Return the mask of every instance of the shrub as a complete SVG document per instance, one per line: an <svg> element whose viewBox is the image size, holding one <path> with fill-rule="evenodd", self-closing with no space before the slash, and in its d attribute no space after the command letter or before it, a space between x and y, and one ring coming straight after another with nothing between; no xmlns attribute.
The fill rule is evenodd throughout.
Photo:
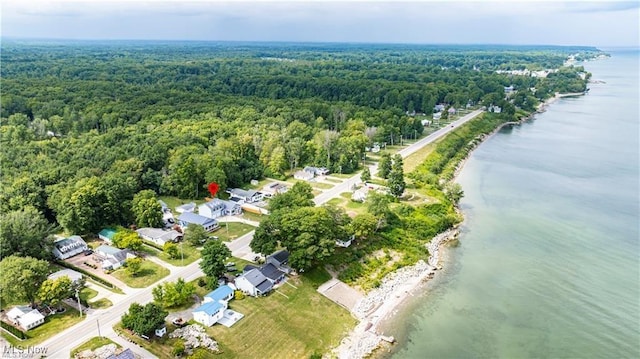
<svg viewBox="0 0 640 359"><path fill-rule="evenodd" d="M236 290L234 293L234 298L237 300L241 300L245 298L245 294L241 291L240 290Z"/></svg>
<svg viewBox="0 0 640 359"><path fill-rule="evenodd" d="M172 354L177 357L178 357L182 356L185 352L185 346L183 341L181 339L174 344L172 351Z"/></svg>
<svg viewBox="0 0 640 359"><path fill-rule="evenodd" d="M0 321L0 323L1 327L20 339L28 339L29 337L22 331L21 330L2 321Z"/></svg>
<svg viewBox="0 0 640 359"><path fill-rule="evenodd" d="M197 283L199 287L204 288L207 284L207 282L204 277L200 277L202 278L199 278Z"/></svg>

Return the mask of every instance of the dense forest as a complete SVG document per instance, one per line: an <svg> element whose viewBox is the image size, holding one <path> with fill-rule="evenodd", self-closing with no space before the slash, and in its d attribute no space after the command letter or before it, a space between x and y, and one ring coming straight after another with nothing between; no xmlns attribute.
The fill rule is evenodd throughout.
<svg viewBox="0 0 640 359"><path fill-rule="evenodd" d="M580 67L560 68L570 53L588 56L599 50L585 47L430 46L406 45L163 42L27 42L3 40L1 58L2 99L0 136L0 165L2 169L0 211L5 220L20 211L32 217L38 211L43 219L76 234L93 233L106 224L129 225L134 219L130 204L135 194L145 189L186 199L203 197L207 182L215 181L224 187L240 187L265 176L283 178L303 165L325 166L334 172L351 173L357 170L367 145L421 135L424 127L414 113L431 114L436 103L452 108L500 105L504 116L513 115L518 107L531 111L536 103L557 91L570 92L586 90ZM562 68L545 78L495 73L499 70ZM513 98L505 98L505 86L513 86L517 91ZM2 245L4 254L15 249Z"/></svg>

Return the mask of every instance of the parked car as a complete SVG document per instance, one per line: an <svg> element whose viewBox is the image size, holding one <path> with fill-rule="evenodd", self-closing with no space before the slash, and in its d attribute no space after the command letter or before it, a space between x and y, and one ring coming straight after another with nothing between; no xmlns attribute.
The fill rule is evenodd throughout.
<svg viewBox="0 0 640 359"><path fill-rule="evenodd" d="M91 249L87 249L83 251L83 254L86 256L93 254L93 250Z"/></svg>

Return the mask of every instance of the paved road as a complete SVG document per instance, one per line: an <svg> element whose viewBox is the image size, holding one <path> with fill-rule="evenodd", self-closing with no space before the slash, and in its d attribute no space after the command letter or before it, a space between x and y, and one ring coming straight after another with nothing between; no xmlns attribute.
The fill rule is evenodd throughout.
<svg viewBox="0 0 640 359"><path fill-rule="evenodd" d="M98 322L102 336L117 338L117 342L126 343L128 348L131 344L118 338L112 330L113 325L119 322L122 314L126 312L131 304L135 302L143 304L152 301L151 289L161 282L175 281L180 278L190 281L204 275L199 266L199 260L185 267L166 266L172 271L170 275L154 285L147 288L127 290L127 296L115 302L113 306L104 310L91 311L87 314L88 318L82 322L58 334L39 345L48 348L48 358L68 358L70 350L98 334ZM404 157L406 157L472 119L480 114L482 110L477 110L405 148L398 152ZM331 189L320 194L313 200L317 205L321 205L344 192L350 191L353 186L360 181L359 175L355 175L338 184ZM234 256L252 260L256 254L248 247L255 231L251 231L243 236L227 244ZM144 359L156 357L142 348L133 345L134 352L141 354ZM373 164L370 168L373 175L377 169L377 166Z"/></svg>

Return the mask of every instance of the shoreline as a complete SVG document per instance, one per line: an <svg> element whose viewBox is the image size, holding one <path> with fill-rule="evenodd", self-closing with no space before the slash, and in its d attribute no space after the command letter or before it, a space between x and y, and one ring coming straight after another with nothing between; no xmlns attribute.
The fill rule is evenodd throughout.
<svg viewBox="0 0 640 359"><path fill-rule="evenodd" d="M383 341L394 342L394 338L378 331L380 327L392 319L390 318L410 295L424 286L426 282L433 278L438 270L442 268L440 264L442 245L458 237L460 223L437 235L426 245L429 251L428 263L420 260L414 265L401 268L385 277L379 287L369 292L354 308L351 313L360 321L341 341L337 347L332 350L331 354L343 359L363 358L373 354L381 345ZM455 170L454 175L451 181L455 181L474 149L505 126L521 124L534 118L536 114L545 112L548 107L560 98L585 95L584 92L563 94L557 93L552 97L539 104L536 110L528 115L516 121L506 122L498 126L491 132L482 136L465 158L460 161ZM460 213L457 205L455 210Z"/></svg>

